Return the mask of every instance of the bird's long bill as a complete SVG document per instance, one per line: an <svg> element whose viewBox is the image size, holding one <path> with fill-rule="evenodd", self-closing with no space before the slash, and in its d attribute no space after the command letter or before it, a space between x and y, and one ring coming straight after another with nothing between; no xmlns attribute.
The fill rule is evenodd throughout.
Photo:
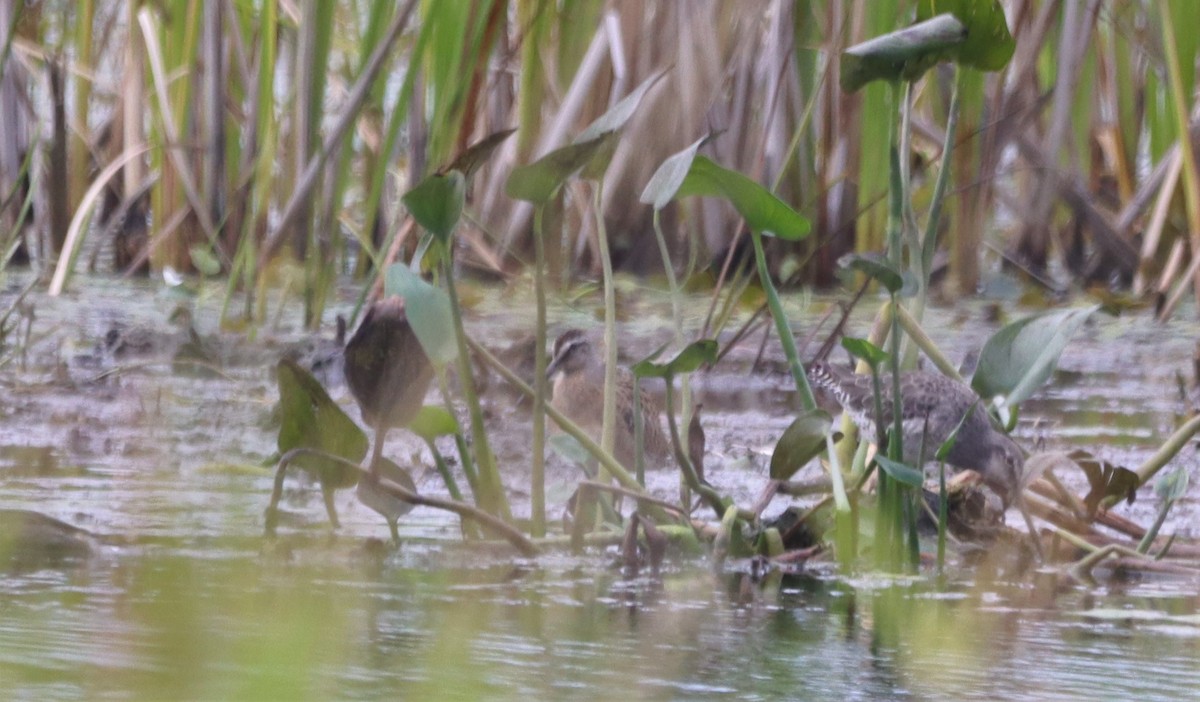
<svg viewBox="0 0 1200 702"><path fill-rule="evenodd" d="M546 369L546 379L552 379L554 375L558 370L561 363L562 356L560 355L552 359L551 360Z"/></svg>

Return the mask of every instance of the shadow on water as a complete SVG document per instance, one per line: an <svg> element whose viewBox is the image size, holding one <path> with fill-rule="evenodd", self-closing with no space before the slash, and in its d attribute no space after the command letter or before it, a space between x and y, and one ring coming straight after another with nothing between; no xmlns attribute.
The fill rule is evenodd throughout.
<svg viewBox="0 0 1200 702"><path fill-rule="evenodd" d="M143 290L97 281L84 299L36 299L43 338L29 350L27 366L0 369L0 509L33 510L76 527L87 530L88 549L60 562L11 565L0 574L0 677L10 698L426 698L839 699L1172 699L1200 688L1200 610L1195 583L1144 576L1086 589L1052 572L1016 578L996 553L940 583L933 579L844 579L819 567L752 578L749 564L734 562L715 575L703 559L669 562L660 578L622 578L615 555L602 550L580 558L557 554L520 562L507 547L490 551L458 544L458 522L421 507L401 521L402 547L391 550L383 521L344 493L336 498L343 525L336 535L327 530L317 485L288 480L280 539L262 540L262 516L272 481L264 463L275 450L273 361L305 340L294 330L265 330L257 342L216 334L215 311L200 303L194 322L220 364L221 375L195 373L154 351L115 358L102 347L112 328L166 328L169 304ZM1017 436L1026 446L1086 447L1116 463L1137 465L1171 432L1180 409L1173 372L1190 367L1193 341L1188 330L1139 318L1092 324L1066 352L1059 376L1025 406ZM706 473L722 492L749 503L765 483L771 447L790 420L788 379L772 371L745 377L756 348L732 353L729 369L696 378L710 446ZM528 501L528 416L489 399L489 412L506 481L518 510ZM931 310L929 329L955 329L935 341L960 358L995 328L968 307L966 313ZM630 326L630 358L662 341L648 320L670 306L648 292ZM529 320L481 308L468 323L477 335L504 343ZM397 430L386 451L403 464L428 462L422 443ZM1195 536L1195 489L1177 508L1164 530ZM560 510L578 473L562 465L550 477L551 511ZM651 489L672 496L678 488L676 474L661 470L650 475ZM1137 522L1152 520L1155 500L1150 496L1123 510ZM420 490L440 490L437 474L414 472ZM331 381L331 394L358 420L344 387ZM559 311L564 326L577 326L586 312ZM1196 463L1191 448L1177 460Z"/></svg>

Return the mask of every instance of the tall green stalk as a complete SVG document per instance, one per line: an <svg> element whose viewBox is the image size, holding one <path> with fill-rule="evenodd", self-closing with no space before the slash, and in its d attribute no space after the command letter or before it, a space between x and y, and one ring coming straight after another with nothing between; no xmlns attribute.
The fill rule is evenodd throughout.
<svg viewBox="0 0 1200 702"><path fill-rule="evenodd" d="M463 325L460 304L453 278L452 264L448 251L443 251L441 258L441 269L450 303L451 314L458 346L457 364L461 389L470 415L472 441L478 474L480 490L476 497L483 509L506 521L511 521L511 512L484 425L482 410L476 390L470 358L470 349Z"/></svg>
<svg viewBox="0 0 1200 702"><path fill-rule="evenodd" d="M531 535L540 538L546 534L545 505L545 402L547 391L546 325L545 262L545 252L543 222L544 205L537 205L534 214L534 238L535 256L534 285L536 308L535 335L535 364L532 441L533 451L531 473Z"/></svg>

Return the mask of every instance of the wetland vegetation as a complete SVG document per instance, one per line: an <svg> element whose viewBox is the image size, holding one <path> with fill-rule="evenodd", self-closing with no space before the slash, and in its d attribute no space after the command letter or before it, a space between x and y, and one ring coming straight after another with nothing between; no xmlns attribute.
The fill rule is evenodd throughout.
<svg viewBox="0 0 1200 702"><path fill-rule="evenodd" d="M1 675L17 698L571 697L1174 698L1198 684L1200 550L1194 485L1200 265L1200 181L1190 132L1200 13L1191 3L920 0L693 3L648 2L7 2L0 3L0 571ZM813 391L811 369L850 361L865 379L833 382L830 398Z"/></svg>

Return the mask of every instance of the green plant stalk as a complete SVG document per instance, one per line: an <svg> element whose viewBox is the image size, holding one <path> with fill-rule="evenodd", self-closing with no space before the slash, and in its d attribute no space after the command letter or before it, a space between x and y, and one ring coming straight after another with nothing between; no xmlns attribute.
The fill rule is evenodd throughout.
<svg viewBox="0 0 1200 702"><path fill-rule="evenodd" d="M890 87L891 105L891 125L888 138L889 180L887 231L887 254L889 260L897 270L903 270L902 212L903 208L902 200L904 192L900 164L899 146L900 134L900 112L901 90L899 83L893 82Z"/></svg>
<svg viewBox="0 0 1200 702"><path fill-rule="evenodd" d="M536 313L535 328L535 380L534 384L532 441L533 451L531 471L531 535L537 539L546 535L545 496L545 411L547 388L546 328L545 253L543 221L544 205L538 205L534 212L534 244L535 252L534 285Z"/></svg>
<svg viewBox="0 0 1200 702"><path fill-rule="evenodd" d="M424 440L434 459L436 470L442 478L451 497L458 501L463 501L463 496L455 479L450 470L443 457L440 453L432 439L426 438Z"/></svg>
<svg viewBox="0 0 1200 702"><path fill-rule="evenodd" d="M1146 554L1149 548L1157 536L1171 508L1174 504L1173 499L1162 503L1160 507L1155 521L1142 537L1136 548L1137 552L1141 554Z"/></svg>
<svg viewBox="0 0 1200 702"><path fill-rule="evenodd" d="M961 67L955 62L953 83L946 129L946 135L943 145L939 171L935 184L924 234L920 242L920 255L914 259L920 263L917 272L918 291L913 303L911 316L918 324L922 321L927 302L930 278L933 260L936 249L937 235L952 163L952 159L960 110L960 88L963 81ZM905 348L904 367L915 367L916 341L905 340Z"/></svg>
<svg viewBox="0 0 1200 702"><path fill-rule="evenodd" d="M73 209L77 207L87 187L88 162L89 156L88 133L71 130L68 159L70 183L68 190L68 197L70 205ZM84 66L92 66L94 11L94 0L82 0L75 4L74 52ZM87 115L92 89L91 77L75 72L72 78L74 85L74 105L78 114Z"/></svg>
<svg viewBox="0 0 1200 702"><path fill-rule="evenodd" d="M602 208L603 180L598 178L593 189L593 211L596 219L598 246L602 267L605 322L604 336L605 344L605 365L601 444L602 448L609 453L613 452L615 440L617 364L615 293L611 260Z"/></svg>
<svg viewBox="0 0 1200 702"><path fill-rule="evenodd" d="M443 252L441 259L441 268L450 302L451 312L458 348L457 361L461 390L470 415L472 440L478 472L479 491L475 495L482 508L507 522L511 520L511 513L484 425L483 414L475 386L471 365L469 347L462 320L461 309L454 280L449 252Z"/></svg>
<svg viewBox="0 0 1200 702"><path fill-rule="evenodd" d="M369 186L364 206L364 222L361 238L364 251L371 251L370 233L374 228L376 219L379 214L379 204L388 181L388 170L392 160L386 155L394 153L400 131L406 122L406 117L417 74L421 65L419 61L413 60L408 65L401 88L390 110L386 111L390 116L383 145L377 158L371 159L371 168L366 175ZM411 55L415 57L422 56L430 34L428 26L423 22ZM364 54L362 70L366 63L366 59L380 39L372 32L370 40L364 43ZM382 269L382 260L373 260L376 276ZM374 254L376 258L386 252L386 248ZM352 133L347 132L347 139L352 138ZM373 14L378 8L372 7ZM387 6L391 3L379 3Z"/></svg>
<svg viewBox="0 0 1200 702"><path fill-rule="evenodd" d="M789 368L805 409L816 410L816 402L795 346L795 342L777 292L771 279L767 265L760 232L751 230L751 237L754 248L759 279L767 298L768 306L775 322L778 335L789 364Z"/></svg>
<svg viewBox="0 0 1200 702"><path fill-rule="evenodd" d="M789 368L805 409L816 410L816 402L797 352L794 339L777 292L770 277L762 242L761 233L751 230L750 234L754 249L759 280L767 297L768 307L775 322L778 335L789 364ZM831 460L830 476L836 508L840 511L848 511L850 507L840 469L837 468L837 461ZM827 452L833 457L835 449L831 435L827 437Z"/></svg>
<svg viewBox="0 0 1200 702"><path fill-rule="evenodd" d="M661 227L660 210L656 208L652 214L652 222L671 296L673 325L675 333L675 343L681 347L685 343L682 325L682 294L672 264L665 236ZM638 460L636 468L639 482L644 483L643 436L643 419L641 411L640 392L634 391L636 443ZM685 423L690 423L693 408L689 374L681 377L682 406L681 410ZM685 502L690 501L690 495L684 495Z"/></svg>
<svg viewBox="0 0 1200 702"><path fill-rule="evenodd" d="M939 500L938 523L937 558L937 571L940 576L944 571L946 544L946 532L948 520L948 497L945 474L945 461L939 461Z"/></svg>
<svg viewBox="0 0 1200 702"><path fill-rule="evenodd" d="M1139 480L1139 486L1144 485L1172 460L1200 429L1200 416L1193 418L1178 428L1158 450L1152 455L1136 470ZM1110 507L1118 501L1117 497L1105 498L1102 504L1105 508Z"/></svg>
<svg viewBox="0 0 1200 702"><path fill-rule="evenodd" d="M1167 65L1171 100L1180 142L1185 145L1189 143L1188 128L1188 103L1191 97L1191 85L1185 89L1182 76L1182 68L1174 28L1170 21L1162 21L1163 47ZM1183 148L1181 152L1183 160L1183 182L1188 228L1191 233L1191 244L1195 250L1200 244L1200 174L1193 149ZM1165 18L1170 16L1170 5L1164 0L1158 0L1160 16ZM1192 278L1198 302L1200 302L1200 274ZM1189 281L1180 280L1180 291Z"/></svg>

